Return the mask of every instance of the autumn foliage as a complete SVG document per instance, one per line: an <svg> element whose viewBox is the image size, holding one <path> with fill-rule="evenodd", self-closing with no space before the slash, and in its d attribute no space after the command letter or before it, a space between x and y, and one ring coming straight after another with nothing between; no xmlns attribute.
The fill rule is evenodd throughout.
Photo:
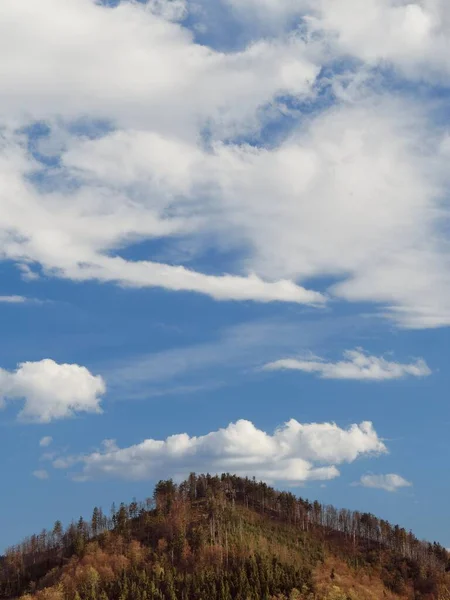
<svg viewBox="0 0 450 600"><path fill-rule="evenodd" d="M403 598L414 600L450 600L449 555L440 545L418 541L413 534L368 514L343 510L298 498L290 493L277 491L263 483L226 474L219 477L191 475L186 481L176 486L171 480L159 482L152 497L140 503L134 500L128 505L113 506L107 517L99 507L94 508L90 522L81 519L65 528L57 521L52 529L33 536L7 551L0 564L0 598L20 598L27 600L366 600Z"/></svg>

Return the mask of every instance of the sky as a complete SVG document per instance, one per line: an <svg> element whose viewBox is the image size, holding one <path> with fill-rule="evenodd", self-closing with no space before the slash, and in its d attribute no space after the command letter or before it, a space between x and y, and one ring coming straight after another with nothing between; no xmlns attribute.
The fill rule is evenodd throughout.
<svg viewBox="0 0 450 600"><path fill-rule="evenodd" d="M1 550L55 523L90 516L93 507L150 497L156 481L172 477L178 482L193 471L254 476L308 499L373 513L450 548L448 457L450 448L449 361L450 289L449 183L450 135L450 5L443 0L251 0L115 0L2 0L0 7L0 327L0 469L3 483L0 498Z"/></svg>

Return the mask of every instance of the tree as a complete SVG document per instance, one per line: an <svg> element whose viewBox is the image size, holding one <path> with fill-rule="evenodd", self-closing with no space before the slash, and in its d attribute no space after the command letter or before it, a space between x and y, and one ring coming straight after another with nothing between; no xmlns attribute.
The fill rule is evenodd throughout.
<svg viewBox="0 0 450 600"><path fill-rule="evenodd" d="M126 535L128 530L128 512L126 507L124 503L121 503L119 510L116 515L116 528L117 532L121 535Z"/></svg>
<svg viewBox="0 0 450 600"><path fill-rule="evenodd" d="M91 521L91 528L92 534L94 537L98 534L100 527L100 513L98 508L96 505L93 510Z"/></svg>

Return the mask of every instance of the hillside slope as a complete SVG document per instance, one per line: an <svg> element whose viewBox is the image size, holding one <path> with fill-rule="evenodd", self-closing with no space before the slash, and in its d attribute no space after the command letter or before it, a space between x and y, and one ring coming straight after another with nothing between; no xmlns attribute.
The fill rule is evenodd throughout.
<svg viewBox="0 0 450 600"><path fill-rule="evenodd" d="M109 517L96 507L89 523L81 519L64 530L58 521L51 531L32 536L7 552L0 563L0 598L48 600L367 600L385 599L450 600L449 554L440 545L420 542L411 533L368 514L341 510L300 499L289 493L276 491L265 484L227 474L217 477L192 475L179 486L168 480L157 484L153 497L141 503L134 501L117 509L113 506Z"/></svg>

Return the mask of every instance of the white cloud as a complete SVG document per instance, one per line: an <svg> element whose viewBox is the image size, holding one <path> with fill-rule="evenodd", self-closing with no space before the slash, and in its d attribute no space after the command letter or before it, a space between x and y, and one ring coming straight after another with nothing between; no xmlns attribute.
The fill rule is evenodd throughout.
<svg viewBox="0 0 450 600"><path fill-rule="evenodd" d="M53 442L53 438L50 436L46 436L40 439L39 446L42 447L47 447Z"/></svg>
<svg viewBox="0 0 450 600"><path fill-rule="evenodd" d="M269 277L276 274L295 279L330 274L341 281L330 289L332 295L351 301L374 301L386 306L390 314L402 325L416 327L450 323L450 288L448 247L439 241L437 217L440 213L436 201L441 192L439 177L429 177L442 161L438 154L427 157L422 149L417 153L420 143L432 143L425 128L420 140L405 130L407 118L399 113L400 105L360 105L332 109L311 123L308 131L290 140L273 152L247 152L241 149L228 150L229 161L236 166L234 172L221 174L226 192L227 211L222 222L239 231L253 249L253 256L247 259L256 272ZM415 122L419 130L421 120L418 116Z"/></svg>
<svg viewBox="0 0 450 600"><path fill-rule="evenodd" d="M389 361L382 357L370 356L361 349L344 351L344 360L333 363L319 360L282 359L266 364L264 370L296 370L316 374L325 379L340 379L381 381L399 379L409 376L418 377L425 377L431 375L431 370L423 359L419 359L412 363L405 364Z"/></svg>
<svg viewBox="0 0 450 600"><path fill-rule="evenodd" d="M372 319L354 317L342 318L320 316L322 317L298 322L280 319L256 320L242 323L221 329L209 341L131 357L102 366L101 370L107 382L109 394L118 399L135 397L147 398L160 394L174 393L178 394L195 392L225 385L235 385L241 376L248 377L251 372L257 372L260 365L272 361L280 355L290 355L295 352L325 345L332 339L338 338L351 329L354 333L364 331L366 327L374 326Z"/></svg>
<svg viewBox="0 0 450 600"><path fill-rule="evenodd" d="M1 61L0 74L10 92L0 100L3 118L52 119L56 116L67 118L93 117L111 119L119 125L134 128L152 128L156 131L175 132L183 137L197 133L197 119L203 123L214 117L230 124L252 118L257 109L272 100L279 92L309 94L319 67L308 58L309 51L300 39L270 43L262 41L239 53L225 54L194 43L190 31L156 16L157 6L168 8L174 3L152 2L146 6L138 3L122 2L115 10L90 0L67 0L63 8L57 0L42 0L38 10L32 0L4 0L0 14L0 50L14 51L15 63ZM287 60L298 67L289 77L283 68ZM33 56L25 51L24 43L34 46Z"/></svg>
<svg viewBox="0 0 450 600"><path fill-rule="evenodd" d="M446 179L445 165L448 159L440 132L429 131L425 118L417 106L387 99L368 97L356 103L344 103L308 120L283 143L272 150L233 144L215 144L211 152L206 152L193 143L188 144L147 133L114 133L101 139L77 143L63 156L66 166L98 186L109 180L111 187L149 189L157 183L156 194L165 190L166 197L178 199L170 204L175 215L182 215L192 229L188 236L201 252L214 232L214 244L220 249L246 249L237 267L271 281L281 278L294 281L326 275L335 277L339 282L330 288L331 295L350 301L374 301L387 308L385 312L405 327L431 327L450 323L450 286L448 249L438 232L443 212L440 200ZM143 281L156 266L139 263L133 265L120 259L96 258L97 267L74 268L71 277L98 277ZM299 301L320 302L323 298L302 290L295 293ZM170 156L171 160L161 166L161 156ZM229 279L231 289L239 280ZM203 275L201 285L209 285ZM210 283L220 284L216 277Z"/></svg>
<svg viewBox="0 0 450 600"><path fill-rule="evenodd" d="M435 327L450 324L450 255L440 225L449 214L443 199L448 188L448 141L441 127L434 129L426 118L427 107L374 91L373 81L363 79L379 61L392 61L406 72L420 71L425 60L445 74L450 53L438 51L448 46L449 9L439 0L406 5L389 0L370 0L358 11L351 0L227 2L245 25L258 8L258 18L278 21L272 37L266 36L235 52L221 52L196 43L190 31L174 20L183 18L185 3L156 0L146 4L125 1L113 10L91 0L41 0L2 0L0 12L0 55L14 54L15 61L0 61L0 76L8 93L0 97L0 210L4 216L0 230L0 257L20 265L26 277L36 277L33 265L40 265L46 274L82 281L90 279L139 287L158 287L206 294L217 300L248 300L324 304L325 296L303 286L315 277L337 280L328 295L349 301L375 301L388 316L404 327ZM123 247L142 240L164 240L173 252L184 246L206 255L211 246L239 257L227 268L228 274L208 274L153 259L134 261L121 257ZM365 60L361 70L328 77L339 98L335 106L314 110L317 78L322 66L349 53ZM237 143L251 133L257 136L267 122L284 114L300 116L292 107L306 101L308 109L284 141L269 148ZM37 147L60 158L59 167L46 168L30 157L26 136L17 130L39 119L47 121L52 134ZM305 26L285 36L279 24L309 13L309 30L323 33L306 42ZM96 140L75 132L74 123L89 125L97 121L107 124L108 132Z"/></svg>
<svg viewBox="0 0 450 600"><path fill-rule="evenodd" d="M101 412L100 399L106 389L102 377L92 375L87 368L74 364L59 364L50 359L45 359L38 362L26 362L19 364L16 371L10 372L0 368L0 397L4 400L24 400L24 405L19 414L20 418L26 421L45 423L55 420L71 417L80 412L97 413Z"/></svg>
<svg viewBox="0 0 450 600"><path fill-rule="evenodd" d="M340 475L336 465L355 461L358 457L377 455L388 451L369 421L343 429L332 423L321 423L302 424L292 419L271 435L257 428L250 421L242 420L203 436L191 437L187 434L172 435L164 440L149 439L128 448L119 448L109 439L101 451L77 458L69 457L54 463L55 467L64 468L77 463L83 463L82 472L75 475L79 479L93 479L102 477L143 480L164 476L182 477L191 471L204 472L231 472L244 475L254 475L265 480L298 483L309 480L328 480Z"/></svg>
<svg viewBox="0 0 450 600"><path fill-rule="evenodd" d="M359 484L365 487L382 489L389 492L394 492L404 487L410 487L412 484L399 475L395 474L378 475L368 474L361 477Z"/></svg>
<svg viewBox="0 0 450 600"><path fill-rule="evenodd" d="M225 132L252 128L256 113L279 94L292 93L308 97L319 68L308 56L308 49L301 39L274 42L260 42L239 53L227 54L216 52L194 43L189 31L165 19L181 18L182 2L122 3L114 10L89 0L69 0L63 8L57 0L43 0L38 11L33 1L5 1L0 8L0 45L15 53L14 65L0 60L0 76L11 93L0 102L5 129L0 160L0 171L9 171L0 191L0 202L9 216L0 235L3 256L28 265L38 261L48 272L78 280L95 279L136 286L160 286L168 289L201 292L218 299L323 303L323 295L305 290L293 282L274 279L266 281L250 273L215 276L194 272L185 268L148 261L131 262L114 255L112 251L135 240L190 233L198 219L168 216L173 212L165 187L172 176L171 161L187 161L191 167L196 154L187 158L182 145L198 139L200 129L208 123ZM24 147L7 135L13 127L43 118L53 125L59 142L53 147L62 150L74 141L64 128L65 121L87 117L89 121L99 119L112 123L132 137L135 131L148 132L160 142L148 159L156 161L152 187L142 188L139 196L129 190L111 190L107 179L99 185L86 181L79 191L71 193L66 188L50 193L37 193L25 178L35 167ZM134 187L139 187L135 169L149 170L146 162L125 164L125 153L118 170L130 175ZM170 139L175 136L179 151L170 159ZM34 49L32 56L23 50L24 41ZM75 174L66 169L64 177L70 178ZM37 147L52 147L51 142ZM70 163L70 151L65 162Z"/></svg>
<svg viewBox="0 0 450 600"><path fill-rule="evenodd" d="M114 281L134 287L160 287L175 291L186 291L203 293L217 300L252 300L262 302L280 301L316 305L322 305L327 301L323 294L302 287L289 280L265 281L254 274L244 277L232 275L213 276L200 273L187 269L182 266L174 266L147 261L130 262L118 257L98 257L90 264L84 263L81 269L78 264L74 269L68 268L60 274L78 281L93 279L101 281Z"/></svg>
<svg viewBox="0 0 450 600"><path fill-rule="evenodd" d="M19 304L19 305L31 303L37 305L42 304L46 302L35 298L31 298L23 296L17 295L10 295L6 296L0 296L0 303L9 304Z"/></svg>
<svg viewBox="0 0 450 600"><path fill-rule="evenodd" d="M0 303L13 304L19 304L27 302L27 298L26 298L22 296L12 295L10 296L0 296Z"/></svg>
<svg viewBox="0 0 450 600"><path fill-rule="evenodd" d="M323 304L326 297L316 292L307 290L289 280L263 280L255 274L214 276L195 272L182 266L175 266L148 261L131 262L110 254L114 247L124 245L126 240L169 236L192 230L199 219L193 215L192 221L181 216L168 219L157 215L170 207L156 203L154 207L130 203L122 193L106 188L106 181L88 185L77 192L66 195L38 193L23 181L28 168L23 147L6 141L4 162L9 172L0 191L0 198L9 208L3 239L3 254L14 261L39 262L49 273L80 281L91 279L110 281L137 287L163 287L167 289L200 292L219 300L232 300L283 301L310 304Z"/></svg>
<svg viewBox="0 0 450 600"><path fill-rule="evenodd" d="M47 471L43 469L39 470L35 470L33 473L33 476L41 480L45 480L49 479L49 475Z"/></svg>
<svg viewBox="0 0 450 600"><path fill-rule="evenodd" d="M408 2L393 0L368 0L364 5L364 10L355 10L354 3L350 0L323 0L316 5L320 6L316 26L320 29L332 34L337 34L336 43L341 52L354 55L369 63L376 64L387 62L392 64L399 69L407 76L415 78L438 79L447 78L450 73L450 10L446 0L423 0Z"/></svg>
<svg viewBox="0 0 450 600"><path fill-rule="evenodd" d="M229 0L223 0L223 4L231 6L237 17L257 24L263 32L267 27L276 33L283 26L291 26L293 18L305 18L309 26L309 33L318 32L324 36L333 54L357 57L370 65L391 64L408 77L444 81L450 76L450 9L447 0L365 0L364 4L357 4L352 0Z"/></svg>

